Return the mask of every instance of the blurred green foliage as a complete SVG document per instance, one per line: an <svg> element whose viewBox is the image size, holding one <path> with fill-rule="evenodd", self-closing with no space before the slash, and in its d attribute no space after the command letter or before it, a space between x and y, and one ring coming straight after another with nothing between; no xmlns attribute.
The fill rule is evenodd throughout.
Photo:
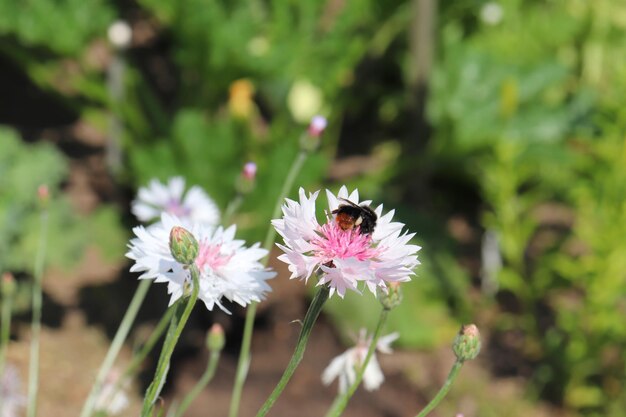
<svg viewBox="0 0 626 417"><path fill-rule="evenodd" d="M512 295L493 324L495 332L524 335L510 348L536 368L534 374L535 392L588 415L622 415L609 405L621 398L624 385L624 351L626 339L621 322L626 282L623 241L626 210L624 203L624 157L626 125L623 113L624 68L608 57L626 52L624 6L606 0L591 4L578 1L560 1L547 4L513 1L497 3L503 7L504 22L496 26L486 25L468 35L455 20L442 27L443 54L434 75L430 116L438 129L430 150L434 158L443 154L458 161L479 188L485 208L482 213L482 226L497 233L503 265L497 276L498 295Z"/></svg>
<svg viewBox="0 0 626 417"><path fill-rule="evenodd" d="M416 279L405 287L405 303L391 314L389 327L401 331L400 345L432 349L449 343L459 322L476 321L491 334L482 357L497 373L510 374L532 368L530 397L547 399L587 416L623 415L626 335L622 321L626 303L625 235L626 221L626 114L623 109L626 84L626 5L610 0L556 0L545 2L514 0L437 3L435 37L426 41L435 51L434 67L427 70L426 121L433 130L415 133L418 114L412 72L416 63L416 18L411 1L258 1L142 0L130 7L104 2L34 0L0 3L0 53L14 61L42 89L55 92L92 127L111 134L125 155L118 179L134 188L154 177L186 176L189 184L200 184L225 208L234 195L233 186L246 160L259 164L258 184L235 217L243 238L260 240L309 116L319 111L331 117L321 152L310 158L296 184L312 190L344 183L360 189L361 195L396 209L397 218L406 223L424 247ZM1 234L18 240L11 262L26 263L33 239L16 233L36 227L31 189L41 181L33 173L8 202L18 204L10 216L26 216ZM332 299L327 309L344 335L376 320L379 306L373 297L350 294L344 300ZM116 14L129 17L136 35L128 51L106 46L101 61L93 58ZM480 266L481 235L486 231L498 238L496 247L486 248L503 261L491 277ZM93 227L102 241L124 240L124 234L115 228ZM118 215L109 209L92 216L92 222L105 226L116 221ZM65 172L61 168L44 174L58 184ZM21 184L2 174L0 182L8 188ZM34 162L19 169L38 172L44 163ZM498 407L483 406L483 415L499 415ZM469 231L452 230L460 217ZM331 163L334 155L355 157ZM114 120L123 130L108 129Z"/></svg>
<svg viewBox="0 0 626 417"><path fill-rule="evenodd" d="M8 35L16 38L23 46L38 47L48 49L53 53L68 56L75 56L84 50L86 44L99 34L105 31L113 16L113 11L110 5L101 0L91 0L87 2L78 0L42 1L34 0L16 1L0 1L0 35Z"/></svg>
<svg viewBox="0 0 626 417"><path fill-rule="evenodd" d="M80 261L85 246L90 243L98 245L108 260L118 257L123 253L125 238L119 223L119 216L109 208L103 207L90 216L81 217L76 215L68 200L60 194L60 187L68 172L67 162L55 147L48 143L26 144L12 130L0 128L0 141L2 148L0 155L0 233L0 269L32 274L41 231L41 210L37 190L40 185L45 185L49 188L51 196L47 205L48 217L47 264L67 269Z"/></svg>

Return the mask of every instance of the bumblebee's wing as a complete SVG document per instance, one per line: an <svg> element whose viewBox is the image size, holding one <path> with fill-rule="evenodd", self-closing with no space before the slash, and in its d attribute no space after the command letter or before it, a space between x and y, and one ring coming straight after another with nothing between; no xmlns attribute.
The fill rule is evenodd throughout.
<svg viewBox="0 0 626 417"><path fill-rule="evenodd" d="M346 203L346 204L356 208L360 208L362 207L353 202L347 199L339 197L341 198L338 198Z"/></svg>

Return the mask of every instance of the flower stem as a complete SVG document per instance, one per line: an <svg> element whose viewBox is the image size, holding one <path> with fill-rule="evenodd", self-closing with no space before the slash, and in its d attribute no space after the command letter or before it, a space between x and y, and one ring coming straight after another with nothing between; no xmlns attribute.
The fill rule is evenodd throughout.
<svg viewBox="0 0 626 417"><path fill-rule="evenodd" d="M424 417L437 406L442 399L447 395L463 364L463 361L457 359L452 367L444 384L441 388L437 394L430 402L416 417Z"/></svg>
<svg viewBox="0 0 626 417"><path fill-rule="evenodd" d="M47 245L48 224L49 214L47 208L43 207L41 210L40 221L40 232L39 243L35 261L34 272L34 277L32 297L32 322L31 326L32 336L30 347L29 377L28 390L27 417L36 417L36 403L38 388L39 351L41 324L42 300L42 281Z"/></svg>
<svg viewBox="0 0 626 417"><path fill-rule="evenodd" d="M13 295L7 295L2 298L1 319L0 342L0 378L2 378L4 371L6 360L6 354L10 337L10 328L12 308L13 299ZM0 410L2 410L2 403L4 400L3 394L0 394Z"/></svg>
<svg viewBox="0 0 626 417"><path fill-rule="evenodd" d="M211 351L207 367L201 378L183 400L174 417L182 417L187 409L193 401L208 384L214 376L220 356L220 351Z"/></svg>
<svg viewBox="0 0 626 417"><path fill-rule="evenodd" d="M336 417L340 416L346 407L350 399L353 395L360 384L368 364L376 349L378 341L380 337L390 309L384 308L381 311L378 322L365 358L363 362L358 369L355 380L350 386L346 392L337 396L326 416L327 417Z"/></svg>
<svg viewBox="0 0 626 417"><path fill-rule="evenodd" d="M0 347L0 375L2 375L4 368L6 357L6 352L10 337L10 326L11 320L12 306L13 296L7 296L3 298L1 313L1 324Z"/></svg>
<svg viewBox="0 0 626 417"><path fill-rule="evenodd" d="M301 170L306 160L309 153L305 151L300 151L293 162L288 173L274 208L271 219L277 218L281 212L281 208L293 185L297 176ZM270 226L267 233L264 241L263 248L267 249L268 251L272 249L276 234L276 231L274 227Z"/></svg>
<svg viewBox="0 0 626 417"><path fill-rule="evenodd" d="M244 199L242 193L237 193L233 199L229 202L226 208L222 217L222 224L226 227L231 224L232 217L242 204Z"/></svg>
<svg viewBox="0 0 626 417"><path fill-rule="evenodd" d="M257 303L253 302L249 306L246 312L246 316L240 352L229 412L229 417L237 417L244 383L247 377L250 361L250 348ZM275 219L280 215L282 204L293 186L296 178L303 166L309 153L306 151L301 150L293 161L275 205L271 219ZM269 254L273 246L276 235L274 227L270 225L267 231L263 246L268 252L268 257L265 258L264 264L267 265Z"/></svg>
<svg viewBox="0 0 626 417"><path fill-rule="evenodd" d="M121 349L146 295L152 281L150 280L141 280L130 303L128 308L112 341L108 351L101 365L91 390L81 412L80 417L88 417L92 415L97 398L100 393L103 384L112 367L115 360Z"/></svg>
<svg viewBox="0 0 626 417"><path fill-rule="evenodd" d="M134 374L138 367L152 350L170 322L172 317L175 312L176 308L173 307L168 309L162 317L146 342L143 344L138 352L134 354L130 362L124 371L121 377L117 379L108 397L105 402L106 403L112 400L117 392L120 390L123 384L130 376Z"/></svg>
<svg viewBox="0 0 626 417"><path fill-rule="evenodd" d="M171 324L177 323L175 330L168 332L157 366L154 378L147 390L144 402L141 417L149 417L162 388L169 369L170 360L177 342L192 311L198 297L199 287L199 273L198 269L195 265L191 265L190 269L192 280L192 293L179 320L178 321L175 314Z"/></svg>
<svg viewBox="0 0 626 417"><path fill-rule="evenodd" d="M286 386L301 361L313 326L320 313L323 306L327 300L329 295L329 287L323 284L319 289L311 303L304 319L301 331L294 352L290 361L280 380L275 388L257 414L257 417L262 417L267 414Z"/></svg>

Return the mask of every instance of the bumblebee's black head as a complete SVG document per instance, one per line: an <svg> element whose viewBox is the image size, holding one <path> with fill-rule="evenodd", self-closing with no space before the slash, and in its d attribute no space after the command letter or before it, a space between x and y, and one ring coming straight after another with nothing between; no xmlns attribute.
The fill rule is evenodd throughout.
<svg viewBox="0 0 626 417"><path fill-rule="evenodd" d="M377 216L373 209L367 205L358 205L346 199L341 199L346 203L341 205L331 213L336 215L336 220L339 226L344 230L350 230L355 227L359 227L359 234L370 234L374 231L376 224Z"/></svg>

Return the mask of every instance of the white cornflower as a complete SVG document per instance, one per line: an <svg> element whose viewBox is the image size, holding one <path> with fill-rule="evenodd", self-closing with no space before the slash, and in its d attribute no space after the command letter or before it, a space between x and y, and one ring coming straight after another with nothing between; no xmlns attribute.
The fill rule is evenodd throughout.
<svg viewBox="0 0 626 417"><path fill-rule="evenodd" d="M130 251L125 255L136 262L131 268L131 272L142 272L140 279L153 279L157 282L167 282L171 305L184 294L185 286L190 286L192 281L189 269L185 269L183 265L175 261L169 249L169 233L174 226L184 227L192 233L198 242L199 250L195 263L200 272L199 281L199 297L210 311L216 305L229 314L221 302L222 297L244 306L254 301L259 302L271 289L265 281L274 277L276 273L267 269L258 261L269 253L257 243L250 247L244 247L244 241L234 239L236 226L212 228L198 223L188 224L173 216L163 213L160 222L147 228L141 226L135 227L133 231L137 237L131 240L129 245Z"/></svg>
<svg viewBox="0 0 626 417"><path fill-rule="evenodd" d="M283 218L271 221L278 233L283 237L284 245L278 245L285 253L277 258L288 264L291 277L307 280L316 271L322 272L317 285L329 284L331 297L336 291L340 297L344 297L346 288L360 293L357 283L362 281L372 293L376 294L377 287L386 292L388 283L409 281L414 269L419 263L416 253L421 247L407 243L415 236L402 231L404 224L392 221L394 209L384 215L382 205L369 210L374 216L375 225L373 231L367 232L372 225L371 220L368 225L363 218L354 220L353 228L347 228L343 217L338 218L333 212L342 206L347 207L351 203L370 206L371 201L360 202L357 189L349 194L344 185L336 196L327 190L327 196L329 207L324 224L320 225L316 217L315 204L319 191L307 196L302 188L299 192L299 202L288 199L283 207Z"/></svg>
<svg viewBox="0 0 626 417"><path fill-rule="evenodd" d="M159 218L163 212L176 216L181 219L212 226L219 224L220 216L216 203L198 186L193 186L185 193L185 180L181 177L174 177L169 179L168 183L164 184L155 179L151 180L148 186L139 188L137 197L132 203L131 211L141 222L148 222Z"/></svg>
<svg viewBox="0 0 626 417"><path fill-rule="evenodd" d="M344 393L355 382L357 372L366 357L372 338L368 337L365 329L361 329L356 345L333 359L326 369L322 372L322 381L325 385L329 385L333 381L338 378L339 380L339 392ZM376 351L389 354L393 352L390 346L393 341L395 341L400 335L396 332L380 338L377 343L376 350L370 359L363 375L363 385L366 390L371 391L379 388L384 380L384 376L376 357Z"/></svg>
<svg viewBox="0 0 626 417"><path fill-rule="evenodd" d="M17 368L9 364L5 364L4 370L0 378L0 398L2 401L0 408L0 417L17 417L22 414L21 411L24 407L26 403L26 398L21 392L21 380Z"/></svg>
<svg viewBox="0 0 626 417"><path fill-rule="evenodd" d="M124 380L116 391L116 386L121 376L120 371L113 369L107 376L95 403L94 409L98 412L103 412L107 415L118 415L128 407L130 403L130 401L126 391L128 390L130 382L129 380Z"/></svg>

